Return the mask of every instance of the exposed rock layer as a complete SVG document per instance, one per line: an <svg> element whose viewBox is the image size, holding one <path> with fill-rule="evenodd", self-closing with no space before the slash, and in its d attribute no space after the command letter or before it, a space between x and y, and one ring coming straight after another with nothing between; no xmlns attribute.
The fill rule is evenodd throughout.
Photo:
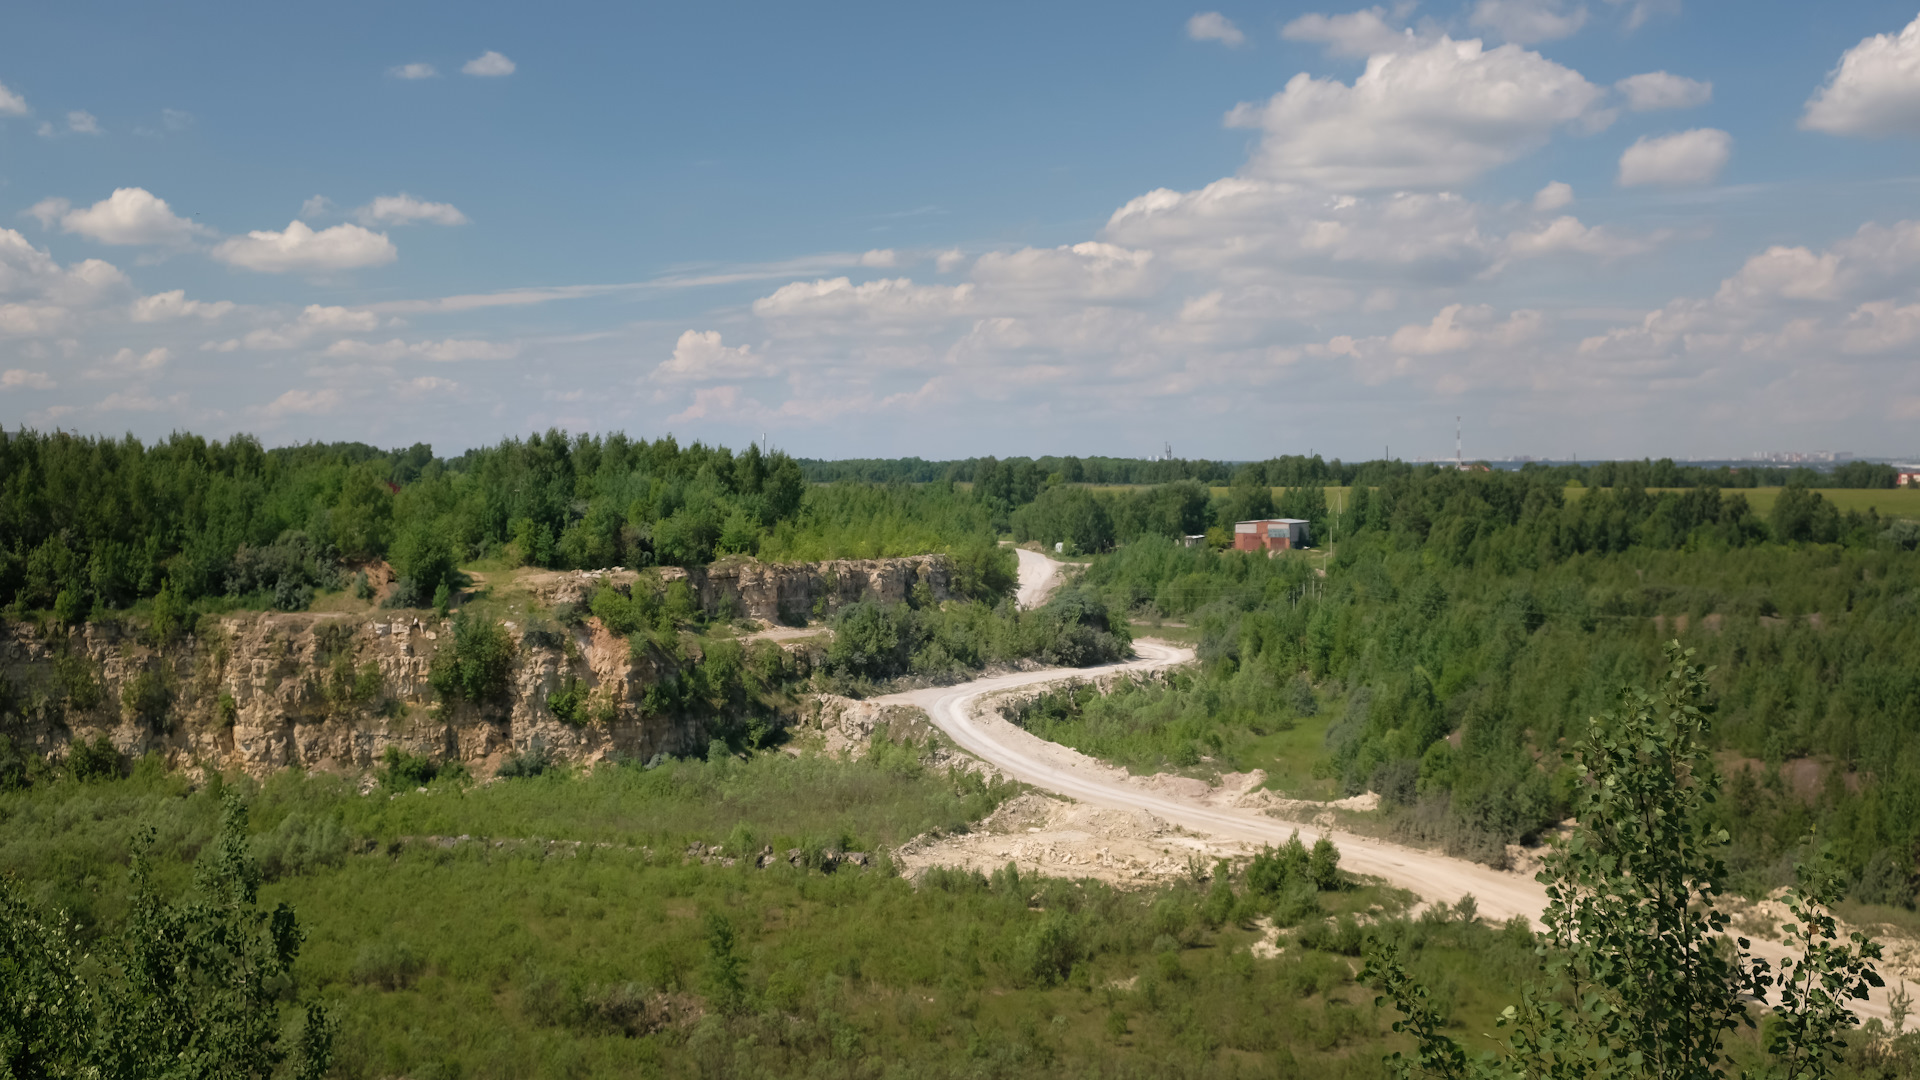
<svg viewBox="0 0 1920 1080"><path fill-rule="evenodd" d="M700 751L707 738L701 719L647 708L647 689L674 675L680 661L657 650L636 651L591 619L567 630L530 630L506 624L516 643L508 689L500 702L438 705L428 677L436 652L451 644L451 624L422 611L380 611L358 615L248 612L201 620L197 633L161 648L146 643L143 627L101 622L45 635L29 624L0 627L0 730L43 754L62 756L72 741L105 735L126 755L158 752L174 767L197 766L262 774L287 766L357 772L378 763L388 746L489 771L507 754L541 748L562 760L587 761ZM776 566L744 561L687 571L660 571L661 578L688 580L708 613L791 618L868 597L897 602L923 584L936 600L947 597L947 563L939 557ZM547 602L580 602L598 575L630 588L640 575L623 570L607 575L545 573L521 579ZM587 691L588 723L568 724L547 708L548 697L575 681Z"/></svg>
<svg viewBox="0 0 1920 1080"><path fill-rule="evenodd" d="M686 581L705 612L799 625L811 617L823 616L840 606L867 598L893 604L907 600L916 586L926 586L928 599L938 603L950 597L950 564L943 555L914 557L793 564L768 564L749 559L733 559L697 568L666 568L644 572L618 568L605 572L563 571L524 576L521 581L547 603L586 604L600 581L628 591L644 577L655 577L662 586Z"/></svg>

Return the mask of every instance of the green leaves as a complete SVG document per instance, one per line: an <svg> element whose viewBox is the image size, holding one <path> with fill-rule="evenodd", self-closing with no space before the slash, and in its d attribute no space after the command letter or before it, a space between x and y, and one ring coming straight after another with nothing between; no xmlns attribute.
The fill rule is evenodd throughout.
<svg viewBox="0 0 1920 1080"><path fill-rule="evenodd" d="M514 646L505 628L491 619L474 618L460 612L454 619L452 643L436 652L429 674L430 684L444 701L492 702L504 697L511 679Z"/></svg>
<svg viewBox="0 0 1920 1080"><path fill-rule="evenodd" d="M63 919L48 920L30 907L11 881L0 881L0 1075L109 1078L186 1077L241 1078L276 1076L318 1080L330 1066L334 1023L316 1003L304 1005L301 1024L290 1034L282 1030L282 1007L292 988L292 969L305 935L285 903L268 913L257 909L260 870L247 853L246 809L231 792L226 796L221 834L201 858L190 895L169 904L156 893L149 878L146 852L153 839L150 831L139 840L131 871L134 892L127 922L92 955L81 954Z"/></svg>
<svg viewBox="0 0 1920 1080"><path fill-rule="evenodd" d="M1717 852L1728 844L1727 830L1708 827L1707 811L1720 786L1707 744L1711 706L1705 672L1675 642L1667 648L1668 673L1657 695L1633 687L1622 691L1621 708L1594 719L1572 760L1578 774L1575 835L1549 857L1538 879L1548 887L1539 983L1500 1015L1499 1026L1509 1031L1501 1071L1529 1077L1718 1077L1725 1074L1727 1033L1752 1022L1742 996L1779 991L1765 1041L1772 1063L1768 1074L1787 1080L1825 1076L1854 1018L1845 1005L1881 983L1871 964L1880 948L1857 934L1850 944L1838 944L1829 905L1842 894L1845 879L1826 861L1802 873L1802 893L1789 894L1789 940L1803 951L1776 976L1748 954L1746 940L1727 941L1728 916L1714 906L1728 873ZM1414 985L1388 949L1369 959L1368 974L1408 1018L1395 1028L1413 1033L1421 1047L1417 1067L1431 1075L1464 1076L1464 1051L1435 1025L1422 988ZM1397 1061L1404 1076L1414 1066Z"/></svg>

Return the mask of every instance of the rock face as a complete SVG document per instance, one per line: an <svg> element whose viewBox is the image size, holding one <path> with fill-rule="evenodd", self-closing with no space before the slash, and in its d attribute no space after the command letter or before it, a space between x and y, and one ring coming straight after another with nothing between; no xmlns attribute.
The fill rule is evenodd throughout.
<svg viewBox="0 0 1920 1080"><path fill-rule="evenodd" d="M0 713L0 729L41 753L61 754L72 740L105 736L129 756L159 751L173 767L197 766L262 774L287 766L352 771L376 765L387 748L490 768L504 754L542 748L560 759L584 761L696 750L705 744L699 719L646 711L645 689L672 672L665 656L632 656L626 642L594 628L519 636L507 692L498 703L438 706L427 679L435 652L451 643L449 622L381 611L378 618L249 612L225 617L198 636L156 649L126 628L96 623L44 640L29 626L9 625L0 636ZM591 722L564 722L547 707L547 698L573 680L586 690Z"/></svg>
<svg viewBox="0 0 1920 1080"><path fill-rule="evenodd" d="M702 751L707 737L703 719L651 708L649 690L676 675L685 662L653 648L639 653L594 620L566 629L524 629L505 623L515 645L509 687L497 703L442 705L428 683L433 657L452 642L451 623L421 612L378 611L368 615L245 612L201 621L198 634L158 648L145 641L143 627L101 622L43 636L29 624L0 626L0 731L42 754L63 755L72 741L106 735L123 754L158 752L176 769L194 766L262 774L287 766L356 772L377 764L388 746L489 772L505 755L541 749L562 760L587 762ZM663 585L686 580L708 613L795 622L864 598L901 602L920 586L934 602L948 597L949 568L944 556L781 565L739 560L698 569L649 571ZM619 569L606 573L541 572L518 579L546 603L584 603L600 579L630 590L643 574ZM571 686L583 691L584 723L564 721L548 707L548 697Z"/></svg>
<svg viewBox="0 0 1920 1080"><path fill-rule="evenodd" d="M575 571L527 575L520 580L548 603L586 604L600 580L626 591L648 576L664 587L678 581L686 582L707 614L758 619L775 623L798 624L827 614L841 606L868 598L891 604L907 600L915 588L923 585L933 603L950 599L951 566L945 555L928 556L793 564L766 564L746 557L694 568L665 568L642 572L619 568L607 572Z"/></svg>

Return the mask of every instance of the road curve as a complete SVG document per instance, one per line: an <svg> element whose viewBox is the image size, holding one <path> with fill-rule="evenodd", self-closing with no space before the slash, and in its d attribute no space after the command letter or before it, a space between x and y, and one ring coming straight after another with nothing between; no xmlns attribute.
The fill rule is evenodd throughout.
<svg viewBox="0 0 1920 1080"><path fill-rule="evenodd" d="M989 677L957 686L923 689L876 699L880 702L918 706L959 746L1024 782L1089 804L1123 810L1142 810L1195 833L1254 843L1281 843L1296 829L1309 837L1325 834L1341 848L1343 867L1413 890L1427 900L1451 903L1471 893L1484 917L1503 920L1517 913L1536 920L1546 904L1543 887L1527 877L1338 830L1320 830L1309 824L1279 819L1257 810L1207 805L1145 788L1142 782L1115 768L1024 731L979 705L983 697L1024 687L1126 671L1149 671L1192 661L1192 650L1149 641L1136 642L1137 658L1123 663L1073 670L1054 669Z"/></svg>
<svg viewBox="0 0 1920 1080"><path fill-rule="evenodd" d="M1537 925L1547 903L1544 887L1528 876L1348 832L1279 818L1260 810L1213 805L1148 788L1142 779L1018 728L981 703L984 698L1011 690L1123 672L1147 672L1193 661L1193 650L1147 639L1135 642L1136 658L1120 663L1081 669L1048 669L987 677L955 686L923 689L874 699L877 703L915 705L962 748L1025 783L1096 806L1129 811L1141 810L1197 834L1250 843L1281 843L1297 829L1306 837L1325 836L1339 846L1343 868L1410 890L1429 902L1453 903L1471 894L1482 917L1503 921L1519 914ZM1021 571L1020 606L1039 604L1058 582L1061 565L1039 553L1017 548ZM1751 952L1770 961L1776 973L1788 950L1777 942L1755 939ZM1862 1017L1890 1018L1886 988L1854 1009Z"/></svg>

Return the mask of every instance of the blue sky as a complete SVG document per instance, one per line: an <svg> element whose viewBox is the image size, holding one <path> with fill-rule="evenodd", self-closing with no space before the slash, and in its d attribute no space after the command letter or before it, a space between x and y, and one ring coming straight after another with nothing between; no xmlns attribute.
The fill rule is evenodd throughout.
<svg viewBox="0 0 1920 1080"><path fill-rule="evenodd" d="M1143 3L923 6L329 5L324 17L271 5L38 5L12 14L0 52L0 424L156 436L175 430L461 448L548 426L773 444L809 456L1176 452L1237 459L1311 450L1350 457L1449 453L1454 415L1465 416L1469 454L1718 456L1800 448L1898 456L1920 452L1920 210L1920 23L1915 6L1620 0L1470 0L1463 4L1195 8Z"/></svg>

